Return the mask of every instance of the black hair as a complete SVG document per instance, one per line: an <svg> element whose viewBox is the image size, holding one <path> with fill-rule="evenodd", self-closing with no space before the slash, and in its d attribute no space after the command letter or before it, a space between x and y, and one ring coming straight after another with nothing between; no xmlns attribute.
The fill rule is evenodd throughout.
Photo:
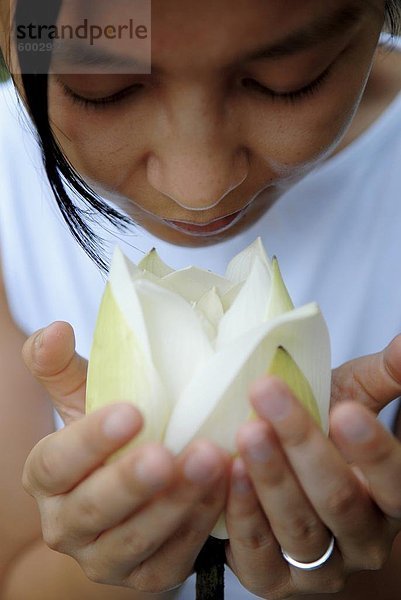
<svg viewBox="0 0 401 600"><path fill-rule="evenodd" d="M38 73L25 72L24 66L28 58L22 50L18 52L22 76L22 81L28 108L37 132L47 176L58 206L73 236L84 250L102 270L107 271L107 261L105 261L103 241L93 230L88 223L99 217L120 229L126 229L133 222L129 217L111 207L96 194L79 175L63 153L52 132L48 116L48 71L51 58L51 51L38 56ZM19 23L56 23L63 0L18 0L15 15L15 27ZM393 36L401 33L401 0L387 0L386 5L386 28ZM86 209L72 200L72 196L76 196Z"/></svg>
<svg viewBox="0 0 401 600"><path fill-rule="evenodd" d="M93 221L98 217L120 229L126 230L129 225L134 223L130 218L110 206L84 181L64 155L52 132L48 116L48 70L50 66L51 52L38 52L35 58L35 67L38 73L32 72L32 52L25 53L23 49L18 51L23 86L30 115L36 128L46 173L59 209L73 236L84 250L102 271L107 271L108 266L104 256L104 242L87 223ZM38 23L43 25L56 23L63 0L18 0L14 20L15 27L22 23ZM46 39L42 32L41 40L46 48L51 39ZM84 208L73 201L71 196L76 196ZM68 194L67 189L72 193Z"/></svg>
<svg viewBox="0 0 401 600"><path fill-rule="evenodd" d="M386 19L385 23L386 29L389 32L394 36L401 35L401 0L387 0L386 5Z"/></svg>

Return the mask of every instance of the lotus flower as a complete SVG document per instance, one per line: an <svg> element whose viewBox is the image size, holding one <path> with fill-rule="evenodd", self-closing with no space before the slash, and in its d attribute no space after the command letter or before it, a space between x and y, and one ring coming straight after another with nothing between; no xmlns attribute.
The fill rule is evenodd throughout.
<svg viewBox="0 0 401 600"><path fill-rule="evenodd" d="M316 302L295 309L281 276L277 260L270 261L259 238L254 243L232 259L224 277L195 267L174 271L162 262L154 249L137 265L131 263L117 247L113 257L109 278L100 308L89 363L87 390L87 412L114 401L129 401L136 405L144 417L144 429L132 443L136 444L146 441L161 441L175 453L179 453L194 437L206 437L218 443L232 454L236 453L235 436L240 424L254 416L249 401L249 387L254 380L266 373L278 375L286 382L323 428L327 429L331 373L329 336L324 320Z"/></svg>

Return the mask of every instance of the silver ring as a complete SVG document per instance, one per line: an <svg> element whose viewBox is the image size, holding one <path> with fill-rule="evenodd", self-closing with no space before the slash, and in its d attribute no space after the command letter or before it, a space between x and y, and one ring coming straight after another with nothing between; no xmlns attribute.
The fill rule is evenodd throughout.
<svg viewBox="0 0 401 600"><path fill-rule="evenodd" d="M320 558L312 562L306 563L301 562L296 560L290 556L281 548L281 551L284 558L289 564L303 570L313 570L319 568L329 560L333 552L335 544L335 539L333 535L328 548L325 552Z"/></svg>

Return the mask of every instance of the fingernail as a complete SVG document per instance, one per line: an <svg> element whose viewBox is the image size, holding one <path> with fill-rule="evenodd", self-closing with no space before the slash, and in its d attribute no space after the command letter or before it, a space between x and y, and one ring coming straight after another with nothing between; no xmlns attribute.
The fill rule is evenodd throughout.
<svg viewBox="0 0 401 600"><path fill-rule="evenodd" d="M255 405L259 414L259 415L272 421L279 421L287 417L290 413L292 405L292 397L282 388L277 389L277 383L269 380L270 379L263 379L256 383L252 388Z"/></svg>
<svg viewBox="0 0 401 600"><path fill-rule="evenodd" d="M39 350L43 344L44 334L45 329L41 329L36 335L33 342L35 351L36 350Z"/></svg>
<svg viewBox="0 0 401 600"><path fill-rule="evenodd" d="M232 488L235 493L239 495L244 495L250 492L253 488L252 483L247 474L246 467L242 459L240 458L236 458L233 464L232 471Z"/></svg>
<svg viewBox="0 0 401 600"><path fill-rule="evenodd" d="M133 432L135 421L135 413L129 406L116 408L109 414L108 414L103 423L103 431L106 436L107 437L113 440L121 439L126 437Z"/></svg>
<svg viewBox="0 0 401 600"><path fill-rule="evenodd" d="M183 471L186 478L193 483L207 483L217 478L220 468L216 461L216 453L210 448L206 446L200 446L193 450L192 450L185 462Z"/></svg>
<svg viewBox="0 0 401 600"><path fill-rule="evenodd" d="M259 430L255 428L253 432L251 437L245 442L245 450L247 455L251 461L258 463L264 463L268 461L271 457L273 453L273 449L271 444L269 440L267 439L265 431Z"/></svg>
<svg viewBox="0 0 401 600"><path fill-rule="evenodd" d="M348 441L356 443L363 443L369 441L374 436L374 430L371 423L366 419L364 415L358 414L359 415L349 414L347 418L341 424L341 431L343 435Z"/></svg>
<svg viewBox="0 0 401 600"><path fill-rule="evenodd" d="M170 466L166 461L165 455L164 457L158 449L151 449L137 460L134 466L134 476L142 483L156 491L157 490L162 489L170 482L171 470Z"/></svg>

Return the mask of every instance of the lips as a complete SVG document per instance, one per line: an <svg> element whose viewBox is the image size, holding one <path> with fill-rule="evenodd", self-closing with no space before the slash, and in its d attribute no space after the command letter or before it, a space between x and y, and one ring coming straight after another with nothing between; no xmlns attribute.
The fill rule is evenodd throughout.
<svg viewBox="0 0 401 600"><path fill-rule="evenodd" d="M244 212L244 209L227 216L215 220L206 224L199 224L177 221L166 220L165 222L174 228L191 234L199 235L203 235L220 232L237 222Z"/></svg>

